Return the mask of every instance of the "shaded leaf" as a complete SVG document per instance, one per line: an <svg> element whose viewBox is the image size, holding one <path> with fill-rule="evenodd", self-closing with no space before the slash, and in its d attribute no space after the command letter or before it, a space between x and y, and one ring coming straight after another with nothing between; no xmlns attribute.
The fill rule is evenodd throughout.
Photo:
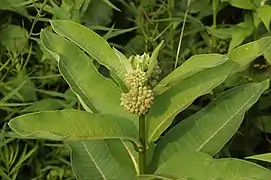
<svg viewBox="0 0 271 180"><path fill-rule="evenodd" d="M0 42L4 47L5 45L6 49L12 52L20 52L24 47L27 41L27 37L28 33L25 29L20 27L21 26L13 25L9 24L9 25L1 29L0 30Z"/></svg>
<svg viewBox="0 0 271 180"><path fill-rule="evenodd" d="M28 13L26 9L26 6L32 4L34 1L17 0L1 0L0 3L0 9L12 11L22 15L23 16L27 18L29 17Z"/></svg>
<svg viewBox="0 0 271 180"><path fill-rule="evenodd" d="M271 116L263 116L256 118L254 122L253 123L262 131L266 133L271 133Z"/></svg>
<svg viewBox="0 0 271 180"><path fill-rule="evenodd" d="M95 25L103 25L105 26L109 24L112 20L113 12L111 7L110 7L102 1L100 0L91 0L86 12L83 17L81 23L83 22L86 26Z"/></svg>
<svg viewBox="0 0 271 180"><path fill-rule="evenodd" d="M24 102L32 101L36 101L37 99L36 89L35 85L29 77L23 73L18 73L17 76L5 84L5 86L0 87L0 92L4 94L6 96L0 101L4 102L8 100L8 99L12 99Z"/></svg>

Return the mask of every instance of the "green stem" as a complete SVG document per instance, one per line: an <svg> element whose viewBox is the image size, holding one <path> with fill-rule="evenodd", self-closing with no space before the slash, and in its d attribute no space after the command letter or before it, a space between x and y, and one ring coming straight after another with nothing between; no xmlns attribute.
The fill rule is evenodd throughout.
<svg viewBox="0 0 271 180"><path fill-rule="evenodd" d="M217 16L217 4L216 0L214 0L212 1L213 15L213 27L216 28Z"/></svg>
<svg viewBox="0 0 271 180"><path fill-rule="evenodd" d="M144 146L142 147L144 148L140 149L139 154L139 168L140 174L144 174L145 173L146 161L146 151L145 134L145 117L146 116L143 115L139 116L139 139L141 143Z"/></svg>

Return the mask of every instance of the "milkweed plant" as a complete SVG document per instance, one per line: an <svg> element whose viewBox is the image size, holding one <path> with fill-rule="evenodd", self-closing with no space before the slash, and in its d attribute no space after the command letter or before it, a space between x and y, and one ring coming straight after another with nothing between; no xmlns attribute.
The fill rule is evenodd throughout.
<svg viewBox="0 0 271 180"><path fill-rule="evenodd" d="M263 154L249 157L242 160L234 158L218 158L218 154L239 128L247 111L269 87L269 79L258 82L252 82L229 88L214 99L205 107L172 127L171 125L176 115L190 106L194 100L208 93L212 93L214 89L247 67L256 58L270 52L271 42L271 37L265 37L238 47L225 54L204 54L192 56L162 79L158 59L159 51L163 51L163 41L156 47L151 54L146 53L127 57L111 46L100 36L86 27L71 21L63 20L52 20L51 24L53 31L42 30L41 35L42 46L58 63L58 67L61 74L85 110L75 109L68 109L53 111L44 111L27 114L16 117L9 122L9 126L21 138L47 139L58 141L62 141L70 148L72 169L77 179L82 180L131 180L135 179L190 180L257 180L271 180L271 174L270 170L255 163L259 159L264 161L267 154ZM110 76L106 76L99 72L97 63L105 67L110 72Z"/></svg>

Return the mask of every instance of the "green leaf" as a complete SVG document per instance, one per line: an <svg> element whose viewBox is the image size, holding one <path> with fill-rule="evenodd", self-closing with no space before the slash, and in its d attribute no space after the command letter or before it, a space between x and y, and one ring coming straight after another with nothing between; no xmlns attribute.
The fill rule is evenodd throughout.
<svg viewBox="0 0 271 180"><path fill-rule="evenodd" d="M271 116L262 116L257 118L253 122L256 126L257 127L262 131L266 133L271 133Z"/></svg>
<svg viewBox="0 0 271 180"><path fill-rule="evenodd" d="M113 48L116 54L123 65L124 65L126 72L132 72L133 70L131 63L129 61L126 56L119 51L117 49Z"/></svg>
<svg viewBox="0 0 271 180"><path fill-rule="evenodd" d="M55 99L47 98L49 99L43 99L39 101L36 101L30 105L26 107L21 110L22 113L30 112L34 112L46 110L57 110L65 107L65 101L63 101Z"/></svg>
<svg viewBox="0 0 271 180"><path fill-rule="evenodd" d="M88 6L91 1L92 0L78 0L74 1L66 0L62 0L61 4L59 6L53 2L51 2L52 6L46 6L45 5L44 10L50 12L50 14L53 14L55 20L56 19L67 20L71 20L75 22L80 22L81 19L85 12L86 7L88 7Z"/></svg>
<svg viewBox="0 0 271 180"><path fill-rule="evenodd" d="M138 131L135 125L130 121L124 118L116 116L104 114L105 115L97 114L93 114L88 112L76 110L62 110L60 111L46 111L28 114L20 116L14 118L9 122L9 126L17 133L23 136L39 138L45 138L55 140L81 140L104 139L124 139L133 141L139 145L137 138Z"/></svg>
<svg viewBox="0 0 271 180"><path fill-rule="evenodd" d="M160 49L162 46L164 41L162 41L154 50L150 58L150 62L147 72L147 80L150 76L151 77L152 74L154 69L156 66L158 62L157 59Z"/></svg>
<svg viewBox="0 0 271 180"><path fill-rule="evenodd" d="M5 10L7 10L15 12L27 18L29 17L28 13L26 9L26 5L27 6L33 3L34 1L18 0L1 0L0 3L0 9Z"/></svg>
<svg viewBox="0 0 271 180"><path fill-rule="evenodd" d="M167 177L183 178L197 180L209 180L213 179L226 180L254 180L258 179L263 180L269 180L271 176L271 171L262 167L258 165L247 161L229 158L221 159L212 159L212 157L206 154L199 152L195 152L183 151L173 155L167 162L159 167L154 174L160 175L161 174Z"/></svg>
<svg viewBox="0 0 271 180"><path fill-rule="evenodd" d="M108 0L103 0L104 4L105 3L110 7L116 10L121 12L121 10L114 5Z"/></svg>
<svg viewBox="0 0 271 180"><path fill-rule="evenodd" d="M21 26L13 25L9 24L9 25L1 29L0 30L0 43L8 50L12 52L20 52L24 47L26 45L28 32L23 28L19 27Z"/></svg>
<svg viewBox="0 0 271 180"><path fill-rule="evenodd" d="M271 13L271 6L267 5L264 5L264 6L257 8L256 12L258 16L264 24L267 30L269 31L270 27Z"/></svg>
<svg viewBox="0 0 271 180"><path fill-rule="evenodd" d="M146 116L147 128L147 142L153 142L157 140L164 130L166 130L173 120L176 115L180 112L186 108L198 97L208 93L214 88L224 82L227 77L230 73L233 65L230 61L214 68L210 68L200 72L179 82L179 83L170 89L164 92L163 94L156 96L154 103Z"/></svg>
<svg viewBox="0 0 271 180"><path fill-rule="evenodd" d="M214 28L213 26L211 27L207 27L207 30L211 35L221 39L224 39L231 38L231 37L233 33L234 29L233 27L227 28Z"/></svg>
<svg viewBox="0 0 271 180"><path fill-rule="evenodd" d="M59 53L62 56L57 56L57 54L53 53L56 59L60 59L59 67L62 74L79 98L84 99L81 102L85 103L88 108L85 109L89 111L97 110L102 113L108 113L126 117L128 119L133 121L136 125L138 124L137 119L126 112L119 106L121 90L115 87L115 85L110 81L98 73L91 61L82 51L72 43L57 35L50 33L42 32L42 38L43 43L50 51ZM89 150L89 148L82 148L80 142L76 145L74 141L71 147L73 152L84 152L96 159L100 160L99 153ZM99 176L100 167L95 162L89 161L87 163L83 163L84 167L88 169L93 168L97 170L86 172L90 177L94 177ZM82 172L80 168L77 168L78 164L73 162L82 160L81 153L77 153L73 154L74 161L71 163L78 177L85 176L85 172ZM125 156L127 153L135 165L136 163L134 153L134 148L128 146L124 143L115 145L120 149L125 148L126 154L121 154ZM103 149L106 142L101 141L97 144L97 140L94 141L87 141L88 147L94 146L99 149ZM134 165L130 164L130 166L125 166L123 167L129 168ZM120 157L114 157L118 161ZM112 168L107 166L102 168ZM109 160L107 164L111 164Z"/></svg>
<svg viewBox="0 0 271 180"><path fill-rule="evenodd" d="M102 180L117 179L128 179L134 180L136 176L135 168L131 164L131 160L126 152L126 146L121 146L120 142L121 143L128 143L126 142L113 140L107 141L109 140L100 141L102 140L94 140L90 141L71 142L71 141L65 142L72 148L71 156L71 160L73 165L73 169L75 172L78 179L83 180L88 180L90 179L95 180L99 180L104 179Z"/></svg>
<svg viewBox="0 0 271 180"><path fill-rule="evenodd" d="M227 2L233 6L238 8L245 9L251 9L255 8L255 7L254 3L250 0L221 0L221 2Z"/></svg>
<svg viewBox="0 0 271 180"><path fill-rule="evenodd" d="M59 35L43 31L42 30L41 35L42 43L49 51L57 53L58 57L54 57L59 60L59 68L61 73L72 89L77 95L81 97L86 106L94 112L100 112L122 116L132 120L137 123L135 116L133 116L129 113L124 110L120 105L120 95L122 91L113 83L108 79L102 76L97 70L94 66L90 58L82 51L75 45ZM95 88L92 86L95 85Z"/></svg>
<svg viewBox="0 0 271 180"><path fill-rule="evenodd" d="M116 54L105 40L97 34L84 26L74 22L65 20L53 20L55 21L50 21L53 28L56 33L67 38L85 51L95 59L101 64L105 66L110 70L111 74L116 81L122 85L124 83L119 79L124 79L125 69L123 65L119 60Z"/></svg>
<svg viewBox="0 0 271 180"><path fill-rule="evenodd" d="M241 44L245 39L246 38L252 33L254 29L253 26L252 22L251 22L245 21L247 22L242 22L233 27L232 35L231 39L232 37L229 47L229 51Z"/></svg>
<svg viewBox="0 0 271 180"><path fill-rule="evenodd" d="M237 66L233 68L232 74L234 74L239 71L241 71L248 66L251 61L262 55L269 50L270 50L271 46L271 37L265 37L255 41L251 42L238 47L234 49L227 54L229 59L237 63Z"/></svg>
<svg viewBox="0 0 271 180"><path fill-rule="evenodd" d="M171 177L166 177L162 175L156 175L146 174L142 174L144 175L139 175L138 178L138 180L175 180L177 179L172 177L170 178ZM178 177L178 180L187 180L189 179L184 178L180 178L180 179Z"/></svg>
<svg viewBox="0 0 271 180"><path fill-rule="evenodd" d="M269 86L269 81L267 80L260 83L256 83L246 84L229 90L223 93L209 104L209 105L200 111L184 120L179 124L172 128L166 135L162 137L155 151L155 159L159 159L159 164L166 162L170 158L172 157L175 152L181 152L185 150L199 151L213 155L220 151L237 130L241 123L247 110L258 100L261 95Z"/></svg>
<svg viewBox="0 0 271 180"><path fill-rule="evenodd" d="M271 64L271 47L270 49L263 54L263 55L265 59L269 64L270 66Z"/></svg>
<svg viewBox="0 0 271 180"><path fill-rule="evenodd" d="M6 96L0 101L5 102L9 99L12 99L24 102L32 101L36 101L37 99L36 89L35 85L30 78L26 75L22 73L18 73L17 76L8 82L2 87L0 87L0 92L4 94Z"/></svg>
<svg viewBox="0 0 271 180"><path fill-rule="evenodd" d="M112 8L110 7L102 1L100 0L91 0L86 12L83 17L81 21L81 25L82 23L86 25L86 26L95 25L101 25L105 26L109 24L112 20L113 12Z"/></svg>
<svg viewBox="0 0 271 180"><path fill-rule="evenodd" d="M258 160L262 161L269 162L271 163L271 153L266 153L264 154L255 155L251 156L245 158L247 159L251 159Z"/></svg>
<svg viewBox="0 0 271 180"><path fill-rule="evenodd" d="M228 58L227 57L226 55L214 54L203 54L199 55L195 55L190 58L186 61L180 66L172 72L159 82L157 86L153 89L156 94L160 94L169 89L173 86L177 84L182 80L194 75L205 69L211 68L217 66L218 66L226 62Z"/></svg>

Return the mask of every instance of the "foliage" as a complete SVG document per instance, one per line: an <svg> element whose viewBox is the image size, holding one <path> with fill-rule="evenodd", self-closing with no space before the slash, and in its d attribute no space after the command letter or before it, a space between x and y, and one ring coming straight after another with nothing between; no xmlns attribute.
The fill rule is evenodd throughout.
<svg viewBox="0 0 271 180"><path fill-rule="evenodd" d="M166 0L136 0L132 1L120 0L78 0L74 1L60 0L2 0L0 4L0 64L1 81L0 86L0 128L0 176L4 179L165 179L270 179L270 134L271 130L270 115L270 94L269 83L271 55L270 22L270 1L260 1L202 0L198 1L182 0L178 1ZM127 112L120 104L121 94L129 93L131 89L125 80L126 73L134 71L136 59L145 52L152 55L150 61L144 65L143 71L148 79L142 84L150 86L155 98L148 112L140 116ZM160 77L152 75L160 69L162 73ZM133 61L130 55L137 55ZM155 83L149 84L155 79Z"/></svg>

